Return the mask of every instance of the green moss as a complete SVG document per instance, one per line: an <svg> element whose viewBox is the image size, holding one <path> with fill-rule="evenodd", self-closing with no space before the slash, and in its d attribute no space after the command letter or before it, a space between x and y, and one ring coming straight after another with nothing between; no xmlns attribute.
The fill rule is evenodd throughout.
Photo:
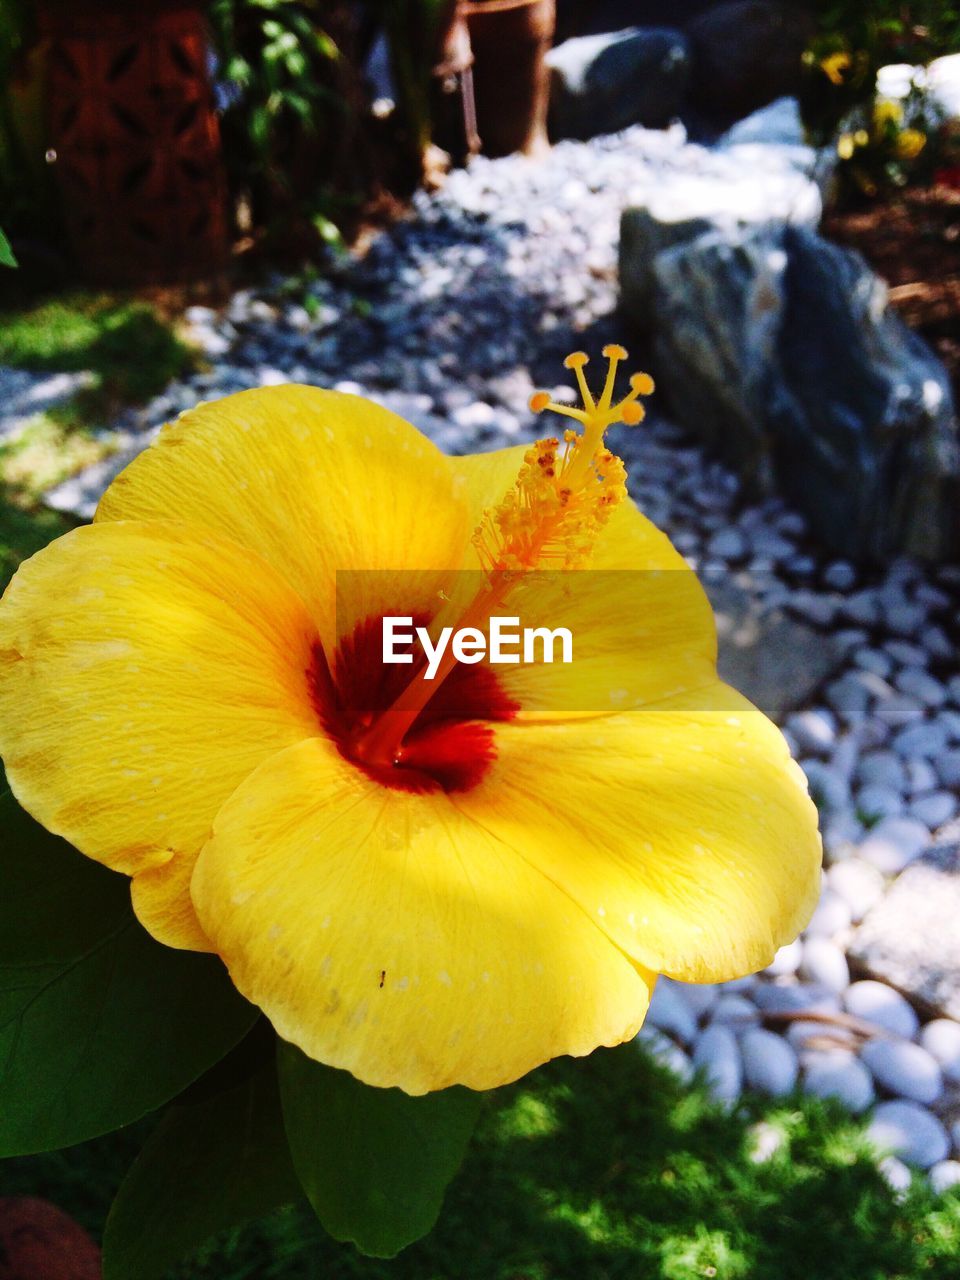
<svg viewBox="0 0 960 1280"><path fill-rule="evenodd" d="M631 1045L580 1061L560 1060L496 1095L464 1167L449 1190L439 1226L431 1236L389 1262L366 1259L330 1241L305 1209L291 1208L218 1239L173 1273L170 1280L512 1280L804 1280L915 1280L955 1280L960 1249L960 1194L936 1199L920 1180L900 1203L887 1188L862 1137L862 1126L831 1105L797 1097L775 1103L752 1099L731 1116L713 1106L701 1088L684 1089L650 1063ZM118 1135L68 1152L0 1164L0 1194L32 1192L49 1196L97 1232L122 1169L135 1147L133 1136ZM764 1162L754 1158L754 1124L761 1120L781 1137L779 1151Z"/></svg>

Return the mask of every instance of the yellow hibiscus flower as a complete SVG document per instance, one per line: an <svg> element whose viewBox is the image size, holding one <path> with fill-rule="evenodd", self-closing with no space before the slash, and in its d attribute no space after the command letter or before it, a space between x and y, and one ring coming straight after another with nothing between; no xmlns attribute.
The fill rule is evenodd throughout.
<svg viewBox="0 0 960 1280"><path fill-rule="evenodd" d="M603 445L609 424L638 422L649 379L635 374L625 402L611 402L620 347L604 349L611 362L603 395L592 400L579 355L569 358L584 395L584 410L532 400L576 419L583 433L484 455L449 459L403 419L361 398L297 385L244 392L187 412L111 484L92 524L65 535L22 566L0 603L0 747L13 791L28 811L91 857L131 877L136 915L166 945L219 953L239 990L264 1011L282 1037L368 1083L418 1094L456 1084L488 1090L559 1054L582 1055L636 1034L658 973L702 983L755 972L805 924L817 896L820 856L815 810L778 729L717 677L713 615L695 576L665 537L626 498L623 465ZM383 666L379 625L386 614L481 623L545 569L552 626L569 625L579 645L573 665L445 665L429 687L418 668Z"/></svg>

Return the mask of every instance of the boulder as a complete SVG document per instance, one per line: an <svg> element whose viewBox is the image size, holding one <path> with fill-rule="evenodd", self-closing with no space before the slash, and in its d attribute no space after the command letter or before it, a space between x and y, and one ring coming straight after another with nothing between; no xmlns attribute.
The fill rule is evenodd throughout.
<svg viewBox="0 0 960 1280"><path fill-rule="evenodd" d="M903 552L933 560L957 551L956 508L960 471L960 449L949 378L936 356L887 306L886 287L857 254L827 242L807 227L775 224L730 231L712 231L659 253L653 263L658 379L675 414L725 455L760 492L778 489L790 497L825 544L848 559L881 559Z"/></svg>
<svg viewBox="0 0 960 1280"><path fill-rule="evenodd" d="M614 132L635 124L661 128L675 116L684 98L690 68L686 39L677 31L669 28L633 28L620 31L570 39L552 49L546 57L551 75L549 126L553 138L587 139L596 135Z"/></svg>
<svg viewBox="0 0 960 1280"><path fill-rule="evenodd" d="M637 185L633 206L624 210L621 220L619 263L622 311L631 324L642 329L654 327L654 260L663 250L687 243L714 229L729 234L740 228L779 221L817 226L823 209L819 173L822 157L804 143L795 99L756 114L727 133L713 149L691 148L696 164L661 171L647 189Z"/></svg>
<svg viewBox="0 0 960 1280"><path fill-rule="evenodd" d="M714 120L730 122L741 118L777 98L799 92L803 53L813 33L812 15L797 5L769 0L733 0L710 9L693 18L686 28L692 55L690 97L694 105Z"/></svg>
<svg viewBox="0 0 960 1280"><path fill-rule="evenodd" d="M957 548L955 521L960 473L960 449L951 386L946 370L932 349L887 306L887 287L856 252L831 244L806 229L787 228L786 304L780 329L778 371L770 386L769 414L782 487L808 513L814 529L828 545L849 557L882 559L899 552L939 560Z"/></svg>

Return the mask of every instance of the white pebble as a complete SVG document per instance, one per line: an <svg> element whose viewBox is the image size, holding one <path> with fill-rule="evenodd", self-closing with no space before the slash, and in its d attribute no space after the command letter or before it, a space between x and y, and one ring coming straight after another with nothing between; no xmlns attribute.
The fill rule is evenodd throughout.
<svg viewBox="0 0 960 1280"><path fill-rule="evenodd" d="M931 1187L936 1194L943 1194L949 1190L960 1185L960 1161L954 1160L944 1160L938 1162L929 1169L929 1178Z"/></svg>
<svg viewBox="0 0 960 1280"><path fill-rule="evenodd" d="M868 979L853 983L843 995L843 1004L848 1013L871 1023L905 1039L912 1039L917 1033L919 1021L913 1008L900 993L883 983Z"/></svg>
<svg viewBox="0 0 960 1280"><path fill-rule="evenodd" d="M798 1063L796 1055L787 1041L772 1031L758 1028L745 1031L740 1044L745 1079L748 1085L759 1092L776 1097L783 1096L792 1090L796 1082L798 1071Z"/></svg>
<svg viewBox="0 0 960 1280"><path fill-rule="evenodd" d="M812 1051L803 1055L803 1087L805 1092L820 1098L836 1098L852 1113L859 1114L872 1104L875 1095L870 1073L853 1052L838 1049Z"/></svg>
<svg viewBox="0 0 960 1280"><path fill-rule="evenodd" d="M960 1023L948 1018L937 1018L927 1023L920 1032L919 1042L933 1057L939 1063L945 1079L952 1084L960 1085Z"/></svg>
<svg viewBox="0 0 960 1280"><path fill-rule="evenodd" d="M859 1042L855 1034L847 1028L833 1023L802 1019L791 1021L786 1033L788 1041L797 1052L836 1049L853 1051L858 1048Z"/></svg>
<svg viewBox="0 0 960 1280"><path fill-rule="evenodd" d="M943 1092L943 1082L939 1064L924 1048L907 1040L891 1040L878 1038L867 1043L861 1051L861 1058L872 1074L877 1084L889 1092L920 1103L929 1104L937 1100Z"/></svg>
<svg viewBox="0 0 960 1280"><path fill-rule="evenodd" d="M860 846L859 856L885 874L897 874L930 845L930 831L919 819L903 816L882 819L869 833Z"/></svg>
<svg viewBox="0 0 960 1280"><path fill-rule="evenodd" d="M851 912L848 904L842 896L828 886L823 890L818 904L805 930L805 934L831 937L848 928L851 923Z"/></svg>
<svg viewBox="0 0 960 1280"><path fill-rule="evenodd" d="M771 964L767 966L764 972L772 977L789 976L796 972L803 954L803 946L800 939L796 939L778 950Z"/></svg>
<svg viewBox="0 0 960 1280"><path fill-rule="evenodd" d="M909 1190L913 1176L909 1168L896 1156L888 1155L880 1159L877 1164L877 1168L884 1180L899 1200Z"/></svg>
<svg viewBox="0 0 960 1280"><path fill-rule="evenodd" d="M848 905L853 923L859 923L871 908L883 898L885 884L882 874L872 865L856 857L852 857L831 867L826 874L827 883Z"/></svg>
<svg viewBox="0 0 960 1280"><path fill-rule="evenodd" d="M827 709L813 709L800 712L788 717L785 728L791 733L799 748L804 754L823 755L828 754L836 739L836 717Z"/></svg>
<svg viewBox="0 0 960 1280"><path fill-rule="evenodd" d="M801 976L839 994L848 987L850 978L848 965L844 953L835 943L824 937L813 936L804 941L803 957L800 967Z"/></svg>
<svg viewBox="0 0 960 1280"><path fill-rule="evenodd" d="M908 1163L926 1169L946 1158L949 1150L948 1135L939 1120L916 1102L893 1100L878 1105L867 1129L867 1136L880 1151L898 1156Z"/></svg>
<svg viewBox="0 0 960 1280"><path fill-rule="evenodd" d="M693 1056L694 1066L703 1069L708 1087L714 1098L729 1105L737 1100L741 1091L743 1074L741 1057L734 1034L727 1026L711 1025L703 1031L697 1041Z"/></svg>
<svg viewBox="0 0 960 1280"><path fill-rule="evenodd" d="M647 1015L647 1022L673 1036L687 1046L695 1039L697 1031L696 1019L689 1005L680 993L676 984L667 979L661 978L656 984Z"/></svg>

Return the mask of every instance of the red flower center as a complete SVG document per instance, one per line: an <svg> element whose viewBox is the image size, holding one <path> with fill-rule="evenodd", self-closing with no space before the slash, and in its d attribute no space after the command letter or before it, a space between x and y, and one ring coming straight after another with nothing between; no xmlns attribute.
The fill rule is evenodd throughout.
<svg viewBox="0 0 960 1280"><path fill-rule="evenodd" d="M342 756L379 784L416 793L435 791L453 792L469 790L480 782L496 755L492 722L511 720L520 707L504 693L498 677L485 662L474 665L457 664L443 680L405 734L393 763L375 764L359 758L355 744L389 710L422 668L382 663L382 616L363 620L337 648L331 668L321 644L315 645L313 665L307 673L313 700L322 725ZM414 617L413 626L426 626L429 619Z"/></svg>

